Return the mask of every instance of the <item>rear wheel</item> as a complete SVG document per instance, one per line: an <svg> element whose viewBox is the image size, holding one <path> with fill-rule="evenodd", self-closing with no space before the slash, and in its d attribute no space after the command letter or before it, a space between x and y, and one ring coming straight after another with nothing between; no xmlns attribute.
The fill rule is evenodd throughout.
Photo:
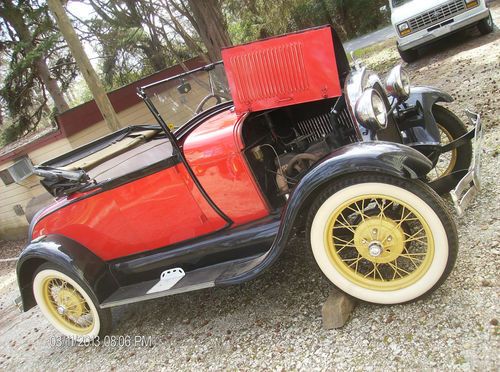
<svg viewBox="0 0 500 372"><path fill-rule="evenodd" d="M494 31L494 25L492 17L491 12L490 12L488 17L480 21L477 25L478 28L481 34L484 35L488 34Z"/></svg>
<svg viewBox="0 0 500 372"><path fill-rule="evenodd" d="M406 51L401 50L398 46L398 51L400 55L402 60L408 63L411 63L417 60L419 56L418 51L419 50L414 49L404 50Z"/></svg>
<svg viewBox="0 0 500 372"><path fill-rule="evenodd" d="M98 337L102 337L110 331L112 322L110 309L100 309L94 295L87 285L75 276L57 265L47 263L40 266L34 276L33 285L33 290L36 301L44 315L55 328L63 334L81 342L90 341Z"/></svg>
<svg viewBox="0 0 500 372"><path fill-rule="evenodd" d="M439 287L453 269L458 249L458 240L455 225L449 213L437 194L420 181L405 180L388 176L367 173L359 175L347 176L328 187L317 197L310 211L308 221L308 239L316 261L323 272L332 283L353 297L370 302L384 304L402 303L415 300Z"/></svg>

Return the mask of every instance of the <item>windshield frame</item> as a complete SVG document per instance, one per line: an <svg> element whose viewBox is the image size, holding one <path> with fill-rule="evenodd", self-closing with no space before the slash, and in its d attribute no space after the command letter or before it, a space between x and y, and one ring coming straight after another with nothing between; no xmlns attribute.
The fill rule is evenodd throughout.
<svg viewBox="0 0 500 372"><path fill-rule="evenodd" d="M201 112L192 117L184 124L172 130L160 113L158 109L154 104L150 96L146 93L147 89L153 88L158 86L175 80L179 80L190 75L200 72L208 72L213 71L218 65L223 66L223 61L219 61L214 63L208 64L182 73L141 86L137 88L137 95L141 98L153 115L161 127L173 141L176 137L176 132L183 128L187 123L191 122L207 110ZM233 101L230 99L213 106L216 107ZM208 79L212 79L210 75Z"/></svg>

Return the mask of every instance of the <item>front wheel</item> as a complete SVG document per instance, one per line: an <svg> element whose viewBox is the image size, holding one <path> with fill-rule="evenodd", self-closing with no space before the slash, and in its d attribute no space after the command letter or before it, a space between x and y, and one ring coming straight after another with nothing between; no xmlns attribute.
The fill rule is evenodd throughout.
<svg viewBox="0 0 500 372"><path fill-rule="evenodd" d="M51 263L45 263L39 267L33 278L33 290L35 299L43 314L52 325L64 335L80 342L92 341L97 337L102 337L110 331L112 322L110 309L100 309L93 293L88 286L71 273L58 266Z"/></svg>
<svg viewBox="0 0 500 372"><path fill-rule="evenodd" d="M402 50L398 47L398 51L402 60L407 63L411 63L414 62L418 59L419 55L418 50L416 49L409 49L404 51Z"/></svg>
<svg viewBox="0 0 500 372"><path fill-rule="evenodd" d="M422 182L369 173L346 176L329 186L318 195L309 212L308 225L308 239L317 264L329 280L343 291L356 298L373 303L392 304L414 301L438 288L452 270L457 255L458 243L456 227L449 213L437 194Z"/></svg>
<svg viewBox="0 0 500 372"><path fill-rule="evenodd" d="M492 17L491 12L490 12L488 17L480 21L477 25L477 26L479 30L482 35L486 35L494 31L494 25Z"/></svg>
<svg viewBox="0 0 500 372"><path fill-rule="evenodd" d="M427 176L430 181L435 181L460 170L467 170L471 164L473 151L471 140L462 145L448 152L441 154L435 166ZM467 128L463 122L454 114L449 110L439 105L435 105L432 111L439 129L441 145L445 145L459 138L467 133ZM458 180L452 180L446 184L440 184L437 191L440 195L448 192L455 187Z"/></svg>

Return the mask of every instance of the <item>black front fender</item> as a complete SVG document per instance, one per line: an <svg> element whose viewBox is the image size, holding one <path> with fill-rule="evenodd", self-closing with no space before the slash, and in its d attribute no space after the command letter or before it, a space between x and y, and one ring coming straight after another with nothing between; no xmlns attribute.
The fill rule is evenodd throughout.
<svg viewBox="0 0 500 372"><path fill-rule="evenodd" d="M407 138L406 143L411 146L432 145L439 145L440 141L440 136L436 121L432 110L434 105L439 102L453 102L452 96L447 93L432 87L420 86L412 87L410 97L398 107L398 111L407 114L403 114L396 118L397 124L401 131L407 132Z"/></svg>
<svg viewBox="0 0 500 372"><path fill-rule="evenodd" d="M24 249L19 258L17 264L17 278L22 300L22 310L26 311L36 305L33 293L32 286L33 276L38 267L45 262L50 262L59 266L72 273L90 287L100 303L119 287L109 269L107 264L85 247L73 240L60 235L49 235L36 242L32 242Z"/></svg>
<svg viewBox="0 0 500 372"><path fill-rule="evenodd" d="M280 226L276 237L271 248L259 263L239 276L219 281L217 285L237 284L254 278L275 262L285 247L293 232L294 227L300 222L300 217L305 215L304 210L308 209L314 198L322 188L344 175L362 172L371 172L390 175L401 178L416 179L423 177L432 169L432 162L418 151L404 145L388 142L362 142L344 146L334 151L314 165L292 190L287 203L282 213Z"/></svg>

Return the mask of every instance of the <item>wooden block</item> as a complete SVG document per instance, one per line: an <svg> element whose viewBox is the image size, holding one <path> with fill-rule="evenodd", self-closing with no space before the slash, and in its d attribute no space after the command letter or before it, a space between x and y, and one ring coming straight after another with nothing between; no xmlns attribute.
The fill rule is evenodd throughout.
<svg viewBox="0 0 500 372"><path fill-rule="evenodd" d="M331 291L322 308L322 318L323 328L327 330L343 327L349 319L356 304L355 299L336 289Z"/></svg>

